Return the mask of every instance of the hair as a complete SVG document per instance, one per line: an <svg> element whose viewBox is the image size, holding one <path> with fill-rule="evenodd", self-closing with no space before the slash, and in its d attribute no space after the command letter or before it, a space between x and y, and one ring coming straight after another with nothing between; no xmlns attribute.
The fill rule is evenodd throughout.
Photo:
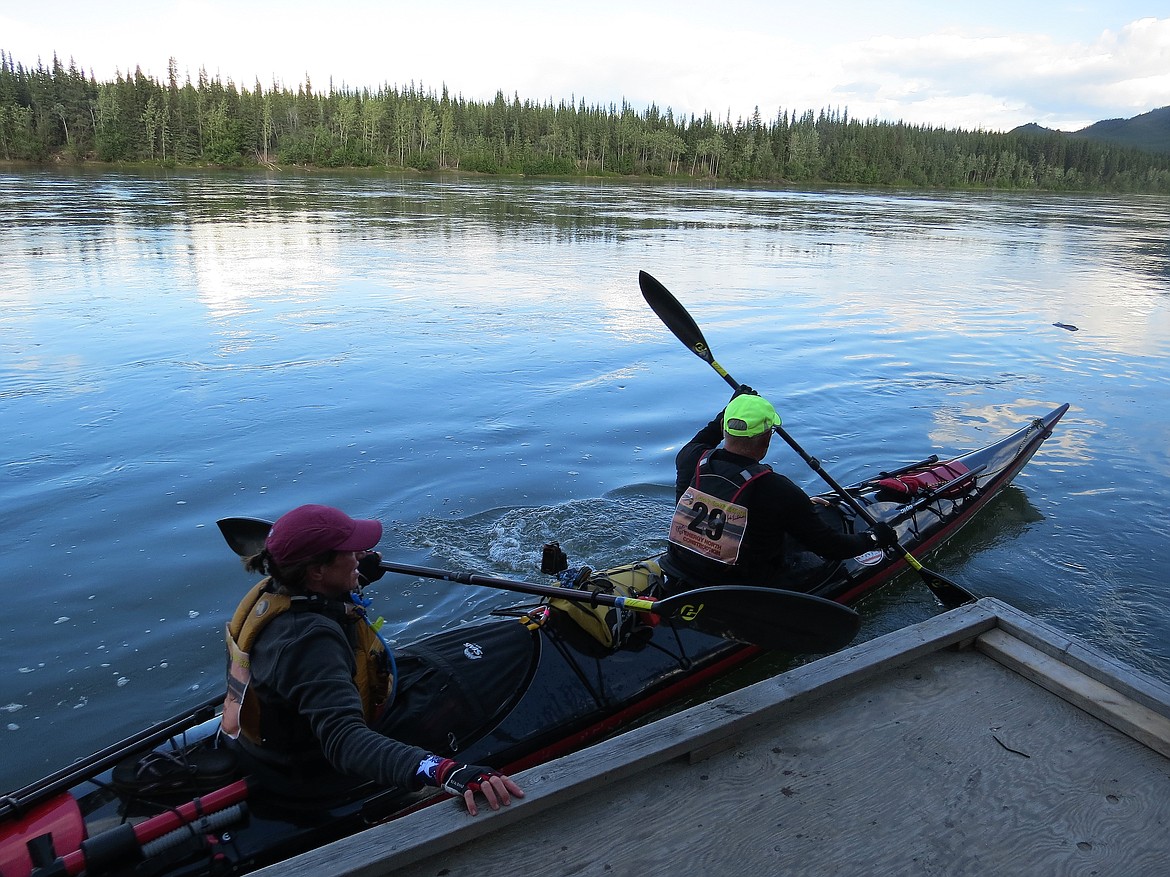
<svg viewBox="0 0 1170 877"><path fill-rule="evenodd" d="M329 565L337 556L339 552L331 549L299 562L283 567L279 566L268 550L264 548L258 553L243 559L244 568L249 572L269 576L272 580L275 592L290 595L303 595L308 591L305 584L308 568L315 565Z"/></svg>
<svg viewBox="0 0 1170 877"><path fill-rule="evenodd" d="M751 437L739 436L724 432L724 447L731 452L760 459L767 453L771 438L771 429L756 436Z"/></svg>

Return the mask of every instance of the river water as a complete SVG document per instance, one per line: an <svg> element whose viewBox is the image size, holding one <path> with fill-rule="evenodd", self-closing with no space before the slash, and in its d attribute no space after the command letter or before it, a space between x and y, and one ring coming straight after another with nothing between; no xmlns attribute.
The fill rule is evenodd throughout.
<svg viewBox="0 0 1170 877"><path fill-rule="evenodd" d="M978 594L998 597L1161 679L1170 679L1170 601L1164 585L1170 481L1170 204L1148 197L688 188L670 185L382 176L0 172L0 543L5 611L0 622L0 790L12 788L220 690L223 626L250 581L214 526L221 516L275 517L301 502L325 502L387 523L381 549L396 561L537 580L541 543L559 538L573 561L602 566L660 551L672 504L673 453L726 402L728 386L668 333L639 295L638 270L654 273L692 313L724 368L775 401L789 432L842 483L895 463L977 447L1067 400L1072 410L1012 488L927 565ZM408 638L520 598L495 591L388 575L373 590L391 638ZM862 606L865 639L939 612L931 595L912 574ZM779 442L768 460L816 493L825 486Z"/></svg>

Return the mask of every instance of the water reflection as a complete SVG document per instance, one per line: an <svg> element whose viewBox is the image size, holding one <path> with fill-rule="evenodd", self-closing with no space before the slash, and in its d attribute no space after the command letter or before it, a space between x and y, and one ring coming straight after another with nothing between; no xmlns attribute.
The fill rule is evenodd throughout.
<svg viewBox="0 0 1170 877"><path fill-rule="evenodd" d="M941 409L936 412L934 425L929 434L930 441L937 447L957 448L974 448L987 444L996 437L1008 434L1034 417L1045 413L1056 405L1050 402L1031 399L1021 399L1010 403L965 405ZM1060 429L1044 444L1046 460L1055 458L1070 461L1086 461L1090 459L1088 447L1083 433L1078 434L1074 426L1074 430ZM1077 423L1078 406L1070 406L1068 417L1072 423ZM1058 448L1060 452L1049 452L1050 447Z"/></svg>
<svg viewBox="0 0 1170 877"><path fill-rule="evenodd" d="M246 316L259 326L263 324L261 303L266 300L303 302L321 296L321 287L328 285L340 275L340 255L344 247L337 234L315 225L305 212L289 214L280 224L259 222L197 223L185 225L174 241L173 267L177 274L187 273L193 279L199 300L207 309L212 319L224 326L231 322L234 332L241 328L237 321Z"/></svg>
<svg viewBox="0 0 1170 877"><path fill-rule="evenodd" d="M952 309L950 277L985 286L991 298L1003 298L1004 331L1018 331L1016 302L1023 296L1049 298L1048 324L1059 321L1079 326L1086 336L1045 344L1086 343L1129 354L1166 355L1170 336L1164 287L1170 220L1161 199L1143 198L872 193L694 189L666 185L602 186L508 180L450 181L394 177L257 176L226 174L75 178L7 176L3 206L26 214L28 230L75 222L90 231L80 250L83 261L101 262L112 247L171 263L174 272L196 270L200 291L215 318L232 318L251 312L242 302L279 293L295 297L336 280L340 264L353 258L352 242L429 241L439 236L485 260L498 260L516 239L539 247L595 241L616 243L700 232L752 235L744 272L726 267L718 274L687 270L690 281L730 295L808 295L849 315L865 304L874 325L919 324L929 332L963 331L965 315ZM877 316L862 290L896 284L902 294L882 302ZM38 277L25 273L4 284L6 304L16 289L30 289ZM884 254L911 246L920 252L912 265L885 259ZM615 294L615 325L627 324L628 298ZM988 233L988 220L1011 210L1017 221ZM9 238L9 252L31 252L32 241ZM786 277L759 268L786 262ZM162 237L142 234L155 226L175 231ZM55 249L51 238L36 243L42 251ZM869 267L863 279L853 269L863 262ZM883 277L882 262L898 273Z"/></svg>

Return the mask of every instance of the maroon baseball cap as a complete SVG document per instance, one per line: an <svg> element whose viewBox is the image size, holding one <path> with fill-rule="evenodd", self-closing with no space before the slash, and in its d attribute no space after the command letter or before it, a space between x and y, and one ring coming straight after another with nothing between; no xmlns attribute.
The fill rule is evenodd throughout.
<svg viewBox="0 0 1170 877"><path fill-rule="evenodd" d="M273 525L267 538L265 547L278 565L285 566L305 561L327 551L363 551L372 549L381 538L383 527L377 520L355 520L340 510L329 506L310 504L297 507L279 518Z"/></svg>

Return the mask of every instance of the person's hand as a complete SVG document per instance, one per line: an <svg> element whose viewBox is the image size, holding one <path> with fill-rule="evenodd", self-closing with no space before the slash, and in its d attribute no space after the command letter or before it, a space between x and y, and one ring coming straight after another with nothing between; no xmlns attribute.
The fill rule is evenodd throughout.
<svg viewBox="0 0 1170 877"><path fill-rule="evenodd" d="M358 572L362 586L378 581L387 571L380 566L381 556L380 552L370 551L365 554L358 562Z"/></svg>
<svg viewBox="0 0 1170 877"><path fill-rule="evenodd" d="M751 387L741 383L735 390L731 398L734 399L741 395L760 395Z"/></svg>
<svg viewBox="0 0 1170 877"><path fill-rule="evenodd" d="M501 805L508 806L512 797L523 798L523 792L514 781L490 768L481 766L461 764L449 760L441 766L439 779L441 787L450 793L462 796L471 816L478 815L475 803L475 792L481 792L493 810L498 810Z"/></svg>
<svg viewBox="0 0 1170 877"><path fill-rule="evenodd" d="M893 527L886 522L876 521L870 532L876 543L883 550L893 549L899 545L897 534Z"/></svg>

